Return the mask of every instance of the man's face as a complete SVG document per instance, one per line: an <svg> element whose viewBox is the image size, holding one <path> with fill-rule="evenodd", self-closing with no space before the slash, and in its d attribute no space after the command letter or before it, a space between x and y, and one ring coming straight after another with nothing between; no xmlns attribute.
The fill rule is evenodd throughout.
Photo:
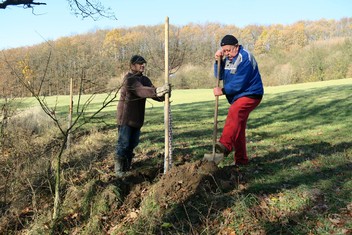
<svg viewBox="0 0 352 235"><path fill-rule="evenodd" d="M145 69L146 63L136 63L131 65L131 70L135 73L143 73Z"/></svg>
<svg viewBox="0 0 352 235"><path fill-rule="evenodd" d="M222 46L223 55L229 59L230 60L232 60L238 53L238 45L224 45L226 46Z"/></svg>

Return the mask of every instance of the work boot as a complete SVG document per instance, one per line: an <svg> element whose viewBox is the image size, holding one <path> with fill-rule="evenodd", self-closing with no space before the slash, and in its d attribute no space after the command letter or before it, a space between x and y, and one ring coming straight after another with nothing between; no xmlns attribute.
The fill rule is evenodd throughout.
<svg viewBox="0 0 352 235"><path fill-rule="evenodd" d="M216 141L215 148L218 152L223 153L224 157L227 157L228 156L230 152L222 143L218 141L217 143Z"/></svg>
<svg viewBox="0 0 352 235"><path fill-rule="evenodd" d="M132 159L128 157L125 159L124 170L125 172L130 170L131 168L131 163Z"/></svg>
<svg viewBox="0 0 352 235"><path fill-rule="evenodd" d="M125 169L123 170L127 171L131 170L132 162L132 160L134 156L133 152L131 155L126 157L126 160Z"/></svg>
<svg viewBox="0 0 352 235"><path fill-rule="evenodd" d="M116 176L119 177L125 176L124 175L124 169L126 164L125 163L125 158L118 156L117 156L115 160L115 168L114 168Z"/></svg>

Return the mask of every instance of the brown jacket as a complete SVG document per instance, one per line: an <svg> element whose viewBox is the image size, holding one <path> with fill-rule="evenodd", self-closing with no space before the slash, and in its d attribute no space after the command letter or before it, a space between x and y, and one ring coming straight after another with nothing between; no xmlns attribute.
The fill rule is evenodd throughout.
<svg viewBox="0 0 352 235"><path fill-rule="evenodd" d="M156 94L156 89L148 77L147 77L142 74L134 74L130 72L125 75L123 83L120 92L120 98L117 107L117 125L126 125L137 128L141 128L144 122L146 98L152 98L158 101L164 101L164 98L158 98Z"/></svg>

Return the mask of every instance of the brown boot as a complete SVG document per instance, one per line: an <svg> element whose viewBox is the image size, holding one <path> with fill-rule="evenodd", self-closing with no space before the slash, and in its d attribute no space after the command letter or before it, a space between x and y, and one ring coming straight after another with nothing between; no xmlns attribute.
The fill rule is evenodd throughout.
<svg viewBox="0 0 352 235"><path fill-rule="evenodd" d="M118 156L116 156L115 161L115 168L114 166L115 173L117 177L123 177L125 173L124 171L125 165L125 158Z"/></svg>
<svg viewBox="0 0 352 235"><path fill-rule="evenodd" d="M215 149L219 152L224 154L224 157L227 157L228 156L230 152L222 143L218 141L215 145Z"/></svg>
<svg viewBox="0 0 352 235"><path fill-rule="evenodd" d="M130 156L126 156L126 160L124 171L130 171L132 166L132 160L135 154L132 153Z"/></svg>

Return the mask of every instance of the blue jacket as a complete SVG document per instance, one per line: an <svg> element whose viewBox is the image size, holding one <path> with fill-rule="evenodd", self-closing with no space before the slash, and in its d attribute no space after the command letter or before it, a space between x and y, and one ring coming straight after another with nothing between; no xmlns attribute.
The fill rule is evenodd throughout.
<svg viewBox="0 0 352 235"><path fill-rule="evenodd" d="M228 58L221 62L220 75L220 80L223 80L223 93L225 94L228 101L231 104L239 98L245 96L262 96L264 93L263 85L261 77L256 60L252 54L244 49L240 44L239 52L236 57L235 56L231 62ZM217 64L215 61L214 68L214 75L217 76Z"/></svg>

